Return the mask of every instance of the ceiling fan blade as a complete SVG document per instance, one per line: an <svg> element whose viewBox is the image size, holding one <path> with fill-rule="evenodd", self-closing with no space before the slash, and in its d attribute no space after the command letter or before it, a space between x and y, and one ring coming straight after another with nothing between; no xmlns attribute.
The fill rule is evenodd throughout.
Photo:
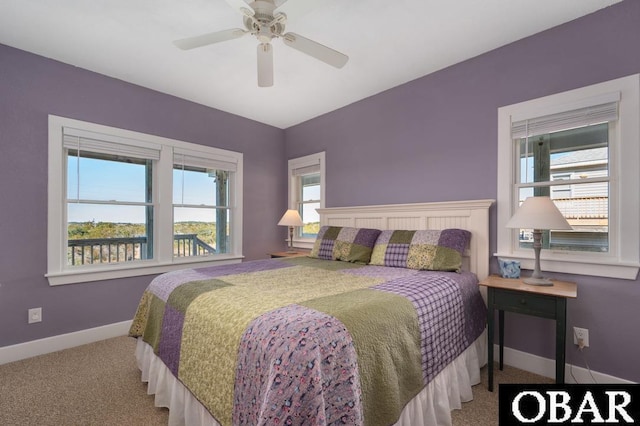
<svg viewBox="0 0 640 426"><path fill-rule="evenodd" d="M271 43L260 43L257 48L257 59L258 81L258 87L269 87L273 86L273 51Z"/></svg>
<svg viewBox="0 0 640 426"><path fill-rule="evenodd" d="M326 2L326 0L284 0L274 11L274 15L280 13L284 13L289 21L296 20L300 17L304 15L315 8L321 4ZM276 0L276 4L278 3Z"/></svg>
<svg viewBox="0 0 640 426"><path fill-rule="evenodd" d="M235 28L206 34L198 36L177 40L172 43L182 50L187 50L233 39L238 38L244 35L247 31L237 28Z"/></svg>
<svg viewBox="0 0 640 426"><path fill-rule="evenodd" d="M337 68L342 68L347 63L349 58L345 55L333 49L294 33L287 33L283 35L283 42L291 47L315 58Z"/></svg>
<svg viewBox="0 0 640 426"><path fill-rule="evenodd" d="M254 11L249 5L248 3L242 0L225 0L231 7L237 10L241 13L246 16L253 16L255 12Z"/></svg>

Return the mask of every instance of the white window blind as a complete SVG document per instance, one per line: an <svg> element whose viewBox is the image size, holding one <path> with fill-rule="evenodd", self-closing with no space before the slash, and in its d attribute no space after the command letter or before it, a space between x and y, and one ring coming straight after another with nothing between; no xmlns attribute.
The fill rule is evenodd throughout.
<svg viewBox="0 0 640 426"><path fill-rule="evenodd" d="M179 148L175 148L173 160L174 164L183 165L187 165L209 169L221 170L233 172L237 172L237 161L231 158L227 159L220 156L209 155L199 152Z"/></svg>
<svg viewBox="0 0 640 426"><path fill-rule="evenodd" d="M160 156L161 146L147 142L130 139L113 135L109 135L73 128L63 127L63 147L66 149L75 149L87 152L96 152L120 156L152 160L159 160Z"/></svg>
<svg viewBox="0 0 640 426"><path fill-rule="evenodd" d="M539 135L574 128L595 124L614 121L618 120L618 101L615 101L606 103L538 117L513 122L511 127L512 139L521 138Z"/></svg>
<svg viewBox="0 0 640 426"><path fill-rule="evenodd" d="M300 176L315 173L320 173L321 170L319 162L318 164L308 165L303 166L292 169L292 175L295 176Z"/></svg>

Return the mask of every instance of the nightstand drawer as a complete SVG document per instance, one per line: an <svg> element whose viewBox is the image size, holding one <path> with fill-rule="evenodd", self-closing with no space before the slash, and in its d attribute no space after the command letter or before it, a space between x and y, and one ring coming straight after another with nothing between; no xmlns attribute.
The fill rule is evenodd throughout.
<svg viewBox="0 0 640 426"><path fill-rule="evenodd" d="M527 314L531 314L549 318L555 318L556 314L556 305L557 301L555 297L522 292L495 289L494 298L494 307L497 309Z"/></svg>

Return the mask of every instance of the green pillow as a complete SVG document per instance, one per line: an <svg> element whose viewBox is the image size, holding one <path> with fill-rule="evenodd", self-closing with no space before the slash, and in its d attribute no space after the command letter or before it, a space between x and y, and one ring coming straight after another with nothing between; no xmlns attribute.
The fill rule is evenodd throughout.
<svg viewBox="0 0 640 426"><path fill-rule="evenodd" d="M310 256L321 259L336 260L365 264L369 263L373 247L381 231L376 229L347 227L323 226L319 231Z"/></svg>
<svg viewBox="0 0 640 426"><path fill-rule="evenodd" d="M373 249L370 264L384 266L409 268L410 269L460 272L462 264L462 257L469 243L471 235L469 231L460 229L447 229L443 230L420 230L416 231L396 230L386 230L381 232Z"/></svg>

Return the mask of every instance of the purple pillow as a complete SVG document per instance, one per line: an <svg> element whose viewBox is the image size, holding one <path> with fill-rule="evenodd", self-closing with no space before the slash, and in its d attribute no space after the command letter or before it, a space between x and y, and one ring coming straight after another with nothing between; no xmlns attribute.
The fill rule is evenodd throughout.
<svg viewBox="0 0 640 426"><path fill-rule="evenodd" d="M461 229L445 229L443 230L420 230L416 231L396 230L388 230L382 231L373 249L370 264L374 265L399 267L422 270L449 271L461 272L462 258L471 238L471 232Z"/></svg>
<svg viewBox="0 0 640 426"><path fill-rule="evenodd" d="M346 227L328 226L324 226L319 229L318 235L309 257L331 260L337 260L365 264L369 263L374 245L381 231L376 229Z"/></svg>

